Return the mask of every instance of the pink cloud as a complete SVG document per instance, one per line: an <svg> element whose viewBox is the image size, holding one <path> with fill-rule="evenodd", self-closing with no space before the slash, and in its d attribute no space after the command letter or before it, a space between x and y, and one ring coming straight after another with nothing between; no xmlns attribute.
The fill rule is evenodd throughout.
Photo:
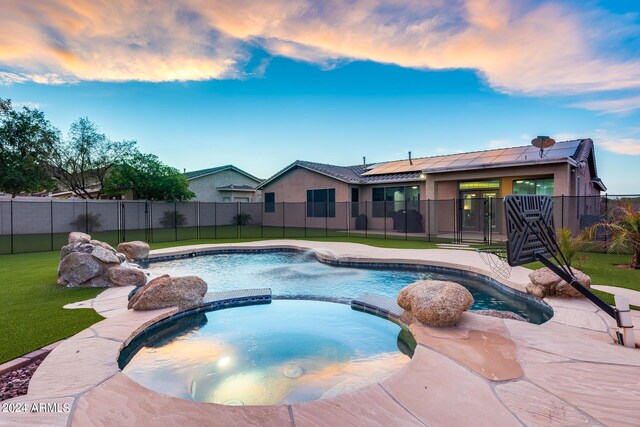
<svg viewBox="0 0 640 427"><path fill-rule="evenodd" d="M611 39L603 22L612 30L628 23L623 18L598 10L583 12L568 7L557 1L525 3L513 0L419 0L289 1L210 0L79 2L68 0L43 0L36 2L5 0L0 26L4 29L0 35L0 81L72 82L80 80L127 81L201 80L240 77L250 56L248 45L258 44L273 54L318 64L326 69L348 60L368 60L421 69L474 69L494 88L503 92L530 94L578 94L640 87L640 61L636 58L615 57L596 48Z"/></svg>

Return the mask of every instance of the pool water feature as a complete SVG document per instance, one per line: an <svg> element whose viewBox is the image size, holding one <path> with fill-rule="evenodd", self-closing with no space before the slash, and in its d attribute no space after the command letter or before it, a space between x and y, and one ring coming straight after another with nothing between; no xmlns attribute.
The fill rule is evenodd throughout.
<svg viewBox="0 0 640 427"><path fill-rule="evenodd" d="M189 315L180 319L168 321L142 343L134 341L120 355L129 362L123 367L123 372L145 387L173 396L190 400L230 405L268 405L300 402L332 397L383 380L403 367L410 359L416 343L410 333L391 321L352 309L346 304L305 300L274 300L271 304L232 308Z"/></svg>
<svg viewBox="0 0 640 427"><path fill-rule="evenodd" d="M375 294L395 300L399 291L405 286L418 280L449 280L459 283L467 288L474 297L475 302L471 310L491 309L515 312L529 321L538 324L545 322L550 316L549 311L543 310L540 304L524 298L518 297L482 280L466 276L462 273L441 273L418 271L339 267L319 262L312 252L271 251L267 252L227 253L151 262L146 267L153 275L168 274L173 276L190 275L197 275L207 282L210 292L252 288L271 288L274 298L306 298L327 299L346 303L365 294Z"/></svg>

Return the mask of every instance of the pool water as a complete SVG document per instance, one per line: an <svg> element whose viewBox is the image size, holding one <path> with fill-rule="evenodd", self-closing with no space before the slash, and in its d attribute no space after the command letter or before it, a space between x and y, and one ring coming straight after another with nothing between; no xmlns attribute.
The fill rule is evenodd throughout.
<svg viewBox="0 0 640 427"><path fill-rule="evenodd" d="M395 300L399 291L405 286L418 280L450 280L459 283L467 288L474 297L475 302L471 310L490 309L512 311L522 316L530 322L540 324L549 319L549 313L542 310L539 304L515 296L480 280L472 279L463 275L398 270L338 267L318 262L311 252L264 252L262 253L238 253L209 255L165 261L148 263L147 269L154 275L167 274L174 276L197 275L207 282L210 292L228 290L252 288L271 288L274 297L329 299L342 302L349 302L353 299L366 294L375 294Z"/></svg>
<svg viewBox="0 0 640 427"><path fill-rule="evenodd" d="M168 395L190 400L231 405L268 405L299 402L330 397L381 381L399 370L409 361L415 344L410 333L391 321L351 309L347 304L304 300L275 300L271 304L248 306L194 314L178 320L171 320L141 345L135 342L123 350L121 358L135 354L123 369L124 373L144 386Z"/></svg>

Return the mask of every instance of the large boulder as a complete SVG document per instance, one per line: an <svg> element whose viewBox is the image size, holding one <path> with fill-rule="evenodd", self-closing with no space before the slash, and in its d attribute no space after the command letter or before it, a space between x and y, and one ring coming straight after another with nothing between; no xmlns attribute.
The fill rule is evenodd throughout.
<svg viewBox="0 0 640 427"><path fill-rule="evenodd" d="M151 310L165 308L175 306L182 310L192 308L202 304L204 295L207 291L207 284L200 278L196 276L188 276L172 278L166 274L153 279L132 296L128 305L128 309L141 310Z"/></svg>
<svg viewBox="0 0 640 427"><path fill-rule="evenodd" d="M93 257L104 263L111 264L120 264L120 259L116 256L115 252L110 251L101 246L95 246L91 253Z"/></svg>
<svg viewBox="0 0 640 427"><path fill-rule="evenodd" d="M404 309L411 312L416 319L428 325L437 327L454 326L459 320L463 312L469 309L475 301L469 291L461 285L454 282L433 280L425 280L413 283L407 286L400 291L397 298L398 305Z"/></svg>
<svg viewBox="0 0 640 427"><path fill-rule="evenodd" d="M68 287L91 286L90 280L100 275L103 271L103 265L95 258L89 254L81 252L72 252L61 260L58 271L58 283Z"/></svg>
<svg viewBox="0 0 640 427"><path fill-rule="evenodd" d="M125 242L118 244L117 251L126 255L127 258L131 260L140 260L148 258L149 253L150 249L149 245L145 242L141 241L133 241L129 242Z"/></svg>
<svg viewBox="0 0 640 427"><path fill-rule="evenodd" d="M68 243L89 243L91 240L91 236L85 233L79 232L70 232L68 236Z"/></svg>
<svg viewBox="0 0 640 427"><path fill-rule="evenodd" d="M144 286L146 283L147 277L144 271L138 268L135 268L118 265L108 269L106 276L107 281L114 285L119 286Z"/></svg>
<svg viewBox="0 0 640 427"><path fill-rule="evenodd" d="M93 239L88 242L96 246L99 246L111 252L116 253L116 249L115 249L110 245L108 243Z"/></svg>
<svg viewBox="0 0 640 427"><path fill-rule="evenodd" d="M73 252L78 252L90 254L95 249L95 245L89 243L85 243L79 241L75 242L72 242L65 246L61 247L60 258L61 260L69 254Z"/></svg>
<svg viewBox="0 0 640 427"><path fill-rule="evenodd" d="M572 297L582 297L582 294L570 285L547 267L543 267L530 273L529 278L531 282L526 286L527 292L537 297L542 298L549 296ZM581 284L588 288L591 286L591 278L580 270L572 268L573 273Z"/></svg>

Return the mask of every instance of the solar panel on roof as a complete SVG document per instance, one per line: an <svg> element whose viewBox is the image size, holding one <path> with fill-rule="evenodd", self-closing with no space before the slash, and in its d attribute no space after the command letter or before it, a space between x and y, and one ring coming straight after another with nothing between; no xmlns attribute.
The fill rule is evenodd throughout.
<svg viewBox="0 0 640 427"><path fill-rule="evenodd" d="M496 158L496 157L479 157L473 160L468 164L471 165L487 164L492 163L490 162Z"/></svg>
<svg viewBox="0 0 640 427"><path fill-rule="evenodd" d="M474 160L475 159L469 158L462 158L452 162L447 166L452 167L456 167L465 166L469 164L470 162Z"/></svg>
<svg viewBox="0 0 640 427"><path fill-rule="evenodd" d="M520 155L521 154L517 154L513 155L502 155L497 157L490 162L491 163L501 163L512 162L516 160Z"/></svg>
<svg viewBox="0 0 640 427"><path fill-rule="evenodd" d="M575 148L566 148L568 149L557 150L551 151L545 154L545 157L552 158L559 158L572 156L576 152Z"/></svg>

